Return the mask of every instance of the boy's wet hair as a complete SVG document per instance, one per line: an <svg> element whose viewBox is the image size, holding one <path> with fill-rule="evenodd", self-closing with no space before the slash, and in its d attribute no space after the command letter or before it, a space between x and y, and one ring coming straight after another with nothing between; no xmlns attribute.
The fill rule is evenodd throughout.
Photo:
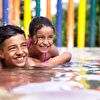
<svg viewBox="0 0 100 100"><path fill-rule="evenodd" d="M33 19L30 24L29 27L29 32L30 36L32 36L36 34L38 30L42 28L44 26L51 27L54 31L55 33L55 28L53 24L48 18L40 16L41 17L37 17L33 18Z"/></svg>
<svg viewBox="0 0 100 100"><path fill-rule="evenodd" d="M24 32L20 27L12 25L7 25L5 26L1 26L0 29L0 44L1 44L7 39L18 34L23 34L25 36L25 33ZM25 37L25 38L26 38L27 37Z"/></svg>

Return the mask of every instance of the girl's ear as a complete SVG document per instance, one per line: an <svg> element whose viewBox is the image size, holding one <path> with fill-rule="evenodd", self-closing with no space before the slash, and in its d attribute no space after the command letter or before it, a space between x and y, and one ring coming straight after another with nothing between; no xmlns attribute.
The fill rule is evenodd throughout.
<svg viewBox="0 0 100 100"><path fill-rule="evenodd" d="M29 40L31 38L29 34L28 35Z"/></svg>
<svg viewBox="0 0 100 100"><path fill-rule="evenodd" d="M38 40L37 41L37 37L28 35L28 40L29 38L30 43L35 44L37 44Z"/></svg>
<svg viewBox="0 0 100 100"><path fill-rule="evenodd" d="M31 43L32 39L30 35L29 36L28 34L28 39Z"/></svg>

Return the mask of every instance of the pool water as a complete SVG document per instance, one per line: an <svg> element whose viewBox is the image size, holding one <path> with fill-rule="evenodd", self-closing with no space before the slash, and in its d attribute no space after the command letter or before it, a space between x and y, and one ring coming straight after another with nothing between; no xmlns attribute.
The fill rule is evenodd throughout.
<svg viewBox="0 0 100 100"><path fill-rule="evenodd" d="M45 85L48 83L50 84L46 86L48 87L53 85L53 87L58 87L63 90L67 91L76 90L91 90L100 92L100 48L87 48L81 49L75 48L71 49L63 48L58 48L59 52L61 53L65 51L69 51L72 53L72 57L71 61L62 65L58 66L57 67L50 70L43 70L25 69L9 69L1 70L0 73L0 86L4 87L8 90L11 90L16 91L16 88L27 85L32 84L35 86L36 84L40 86L40 83Z"/></svg>

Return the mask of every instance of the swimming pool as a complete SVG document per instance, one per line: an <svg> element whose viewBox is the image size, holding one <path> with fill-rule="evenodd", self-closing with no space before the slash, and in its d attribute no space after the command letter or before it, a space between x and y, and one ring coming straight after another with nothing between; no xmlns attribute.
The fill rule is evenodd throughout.
<svg viewBox="0 0 100 100"><path fill-rule="evenodd" d="M70 91L72 94L71 90L72 91L77 94L78 93L82 91L94 91L100 92L100 48L81 48L83 49L75 48L70 49L63 47L65 48L58 48L59 52L61 53L67 50L68 52L69 50L72 54L72 58L70 62L68 63L66 63L50 70L42 70L26 69L22 69L12 70L14 69L7 70L9 69L0 71L0 86L2 86L9 90L10 90L16 93L20 93L18 89L22 89L21 93L23 90L24 89L28 90L28 88L30 92L27 93L37 93L36 92L36 90L43 92L43 91L47 93L47 92L51 92L51 93L55 92L55 90L60 92L60 91L64 90L65 91ZM31 91L30 90L30 84L35 92ZM91 99L92 100L90 97L89 99L85 99L87 100ZM41 87L44 87L42 90ZM73 99L68 99L71 100L75 100ZM25 90L24 91L25 94L26 93ZM92 93L93 92L88 92L90 93ZM98 99L95 100L98 100L100 99L100 98ZM45 90L46 87L46 92ZM25 89L24 87L25 85ZM98 94L97 92L96 94Z"/></svg>

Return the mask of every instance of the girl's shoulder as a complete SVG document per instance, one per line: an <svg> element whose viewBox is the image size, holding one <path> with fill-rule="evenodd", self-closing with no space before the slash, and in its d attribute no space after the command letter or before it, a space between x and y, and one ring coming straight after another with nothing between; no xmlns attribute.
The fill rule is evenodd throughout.
<svg viewBox="0 0 100 100"><path fill-rule="evenodd" d="M55 45L51 45L53 46L49 49L49 55L50 53L51 57L58 56L59 54L59 52L56 46Z"/></svg>

